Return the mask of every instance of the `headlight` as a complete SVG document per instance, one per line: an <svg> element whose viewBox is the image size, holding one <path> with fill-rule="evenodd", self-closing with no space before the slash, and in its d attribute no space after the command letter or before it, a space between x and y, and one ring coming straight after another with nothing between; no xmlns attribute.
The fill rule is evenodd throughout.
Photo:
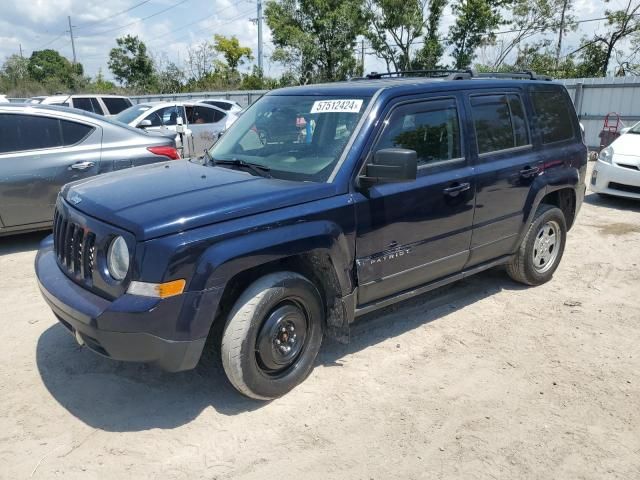
<svg viewBox="0 0 640 480"><path fill-rule="evenodd" d="M107 266L110 274L115 280L120 281L124 280L129 270L129 251L126 243L123 237L118 236L110 244L107 255Z"/></svg>
<svg viewBox="0 0 640 480"><path fill-rule="evenodd" d="M599 160L600 160L606 163L611 164L612 163L613 149L610 147L606 147L600 152L599 156Z"/></svg>

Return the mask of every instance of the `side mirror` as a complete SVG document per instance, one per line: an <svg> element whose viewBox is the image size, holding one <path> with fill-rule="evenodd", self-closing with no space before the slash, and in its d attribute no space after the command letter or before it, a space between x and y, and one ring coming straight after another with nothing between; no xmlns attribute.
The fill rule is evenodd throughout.
<svg viewBox="0 0 640 480"><path fill-rule="evenodd" d="M151 120L147 119L144 119L138 123L137 128L145 128L153 126Z"/></svg>
<svg viewBox="0 0 640 480"><path fill-rule="evenodd" d="M389 148L376 151L372 163L368 164L365 169L365 175L360 179L369 184L392 182L401 182L415 180L417 177L417 153L413 150L398 148Z"/></svg>

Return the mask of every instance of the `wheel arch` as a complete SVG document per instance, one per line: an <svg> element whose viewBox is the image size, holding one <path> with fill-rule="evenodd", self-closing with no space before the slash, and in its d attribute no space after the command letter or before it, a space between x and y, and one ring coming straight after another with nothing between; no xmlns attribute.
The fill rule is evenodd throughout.
<svg viewBox="0 0 640 480"><path fill-rule="evenodd" d="M323 298L327 330L338 340L348 336L348 325L353 318L355 309L351 303L354 286L351 258L353 254L348 238L335 223L319 221L268 230L224 241L210 247L200 259L192 284L193 288L205 290L220 289L221 294L215 314L211 320L214 324L220 325L241 293L253 282L262 276L279 271L290 271L301 274L313 282Z"/></svg>

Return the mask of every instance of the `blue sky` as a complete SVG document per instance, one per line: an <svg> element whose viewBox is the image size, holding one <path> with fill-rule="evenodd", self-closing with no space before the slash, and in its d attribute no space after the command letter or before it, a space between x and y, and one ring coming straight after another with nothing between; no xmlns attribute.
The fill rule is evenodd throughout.
<svg viewBox="0 0 640 480"><path fill-rule="evenodd" d="M256 0L19 0L3 2L0 18L0 59L18 51L21 43L24 56L29 56L34 49L54 48L69 58L73 58L69 39L67 17L71 15L75 33L77 58L85 67L86 74L93 76L101 69L107 78L111 76L106 66L109 50L115 46L115 38L127 34L137 35L146 42L151 52L157 57L165 57L181 65L186 59L189 45L212 39L213 34L236 35L242 44L250 47L257 53L257 25L252 21L256 16ZM599 17L604 14L605 4L602 0L575 0L574 15L579 19ZM567 52L578 44L580 38L604 27L604 21L582 24L579 30L568 35L565 41ZM268 59L269 53L273 50L270 33L265 24L265 70L268 75L278 75L282 69ZM383 63L371 55L366 55L365 66L367 71L384 70ZM444 36L454 19L447 10L443 19L441 29ZM616 8L622 0L613 0L606 8ZM485 51L482 55L491 56L491 51ZM507 40L509 36L500 36ZM250 65L243 67L248 70Z"/></svg>

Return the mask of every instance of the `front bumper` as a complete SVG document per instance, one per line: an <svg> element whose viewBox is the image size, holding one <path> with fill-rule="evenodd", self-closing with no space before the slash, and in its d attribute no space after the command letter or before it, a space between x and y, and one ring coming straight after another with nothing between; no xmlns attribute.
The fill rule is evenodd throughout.
<svg viewBox="0 0 640 480"><path fill-rule="evenodd" d="M188 293L164 300L129 295L125 295L113 301L98 296L76 284L61 271L57 264L50 237L43 241L35 262L36 273L41 293L62 325L70 331L80 343L100 354L116 360L153 363L168 371L179 371L192 369L197 365L203 350L212 318L207 325L197 325L202 316L197 314L200 308L211 308L212 296L202 292Z"/></svg>
<svg viewBox="0 0 640 480"><path fill-rule="evenodd" d="M610 164L598 160L593 170L590 185L590 190L594 192L624 197L640 199L640 169L636 168L623 167L616 164L614 156L614 163Z"/></svg>

